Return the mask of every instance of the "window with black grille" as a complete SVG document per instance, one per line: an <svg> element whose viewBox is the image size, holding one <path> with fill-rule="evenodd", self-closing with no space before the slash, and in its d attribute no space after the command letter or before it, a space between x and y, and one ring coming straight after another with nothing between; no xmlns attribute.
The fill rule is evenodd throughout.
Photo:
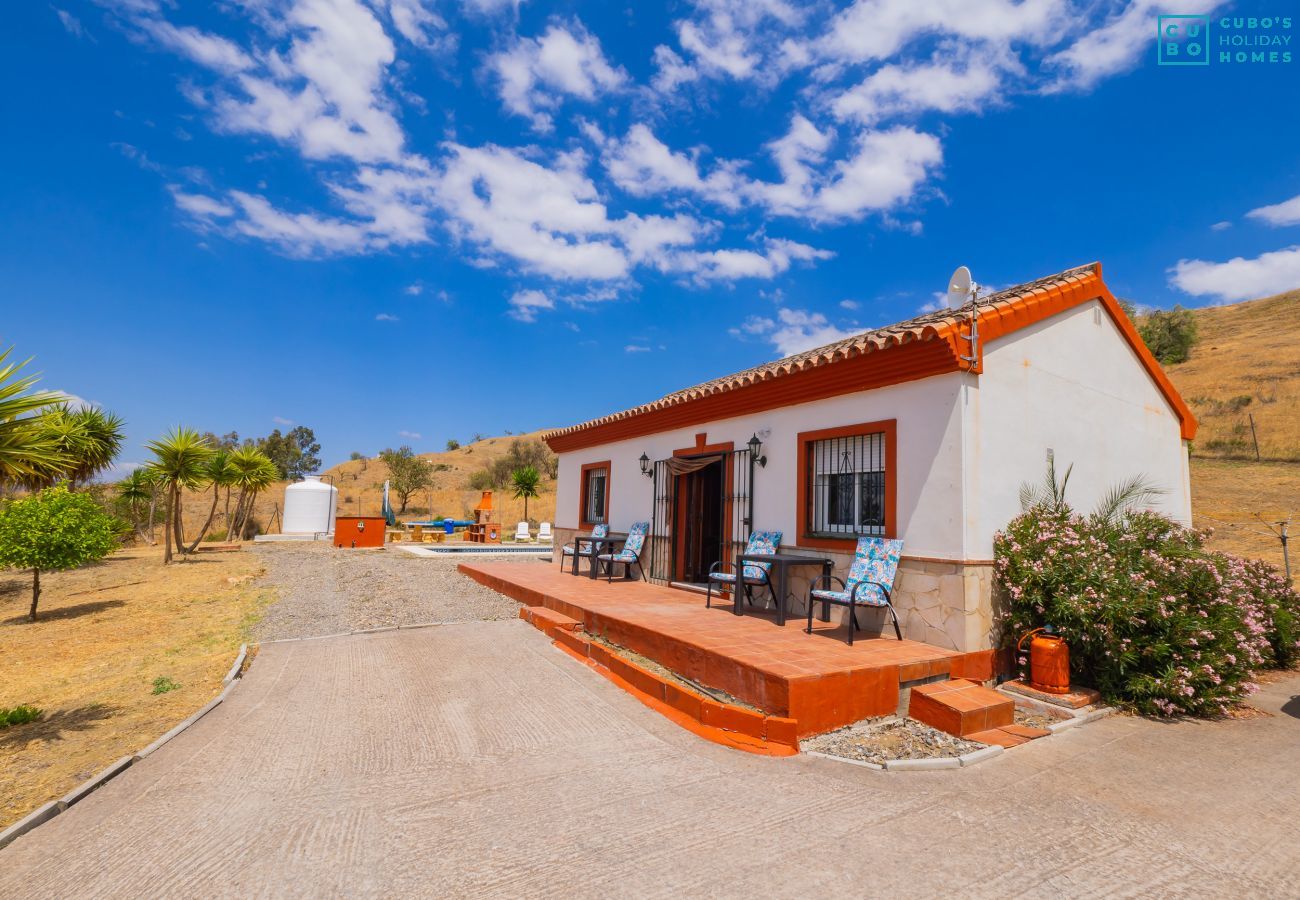
<svg viewBox="0 0 1300 900"><path fill-rule="evenodd" d="M885 436L882 432L809 441L807 449L807 473L808 524L810 535L818 537L845 537L881 535L885 534L886 446Z"/></svg>
<svg viewBox="0 0 1300 900"><path fill-rule="evenodd" d="M606 522L608 470L604 468L589 468L584 470L583 499L583 509L584 521L589 524L601 524Z"/></svg>

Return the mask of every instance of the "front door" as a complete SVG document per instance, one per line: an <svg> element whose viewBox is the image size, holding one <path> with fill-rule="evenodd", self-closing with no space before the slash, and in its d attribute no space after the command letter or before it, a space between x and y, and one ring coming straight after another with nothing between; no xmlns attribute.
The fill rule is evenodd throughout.
<svg viewBox="0 0 1300 900"><path fill-rule="evenodd" d="M722 558L724 534L724 469L723 458L719 457L710 464L696 471L677 476L677 491L678 533L680 537L677 578L684 583L705 584L710 567Z"/></svg>

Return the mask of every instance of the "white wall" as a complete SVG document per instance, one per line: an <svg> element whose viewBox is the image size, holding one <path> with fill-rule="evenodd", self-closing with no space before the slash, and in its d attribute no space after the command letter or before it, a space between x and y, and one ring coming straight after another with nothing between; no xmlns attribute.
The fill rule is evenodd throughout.
<svg viewBox="0 0 1300 900"><path fill-rule="evenodd" d="M896 418L898 459L890 462L898 468L898 524L908 554L954 559L963 557L960 497L960 422L957 406L960 376L951 374L724 420L560 454L556 520L563 527L577 526L581 464L611 460L610 517L614 530L626 530L634 521L650 519L653 493L651 479L641 475L638 459L643 452L652 460L670 457L676 449L695 446L695 434L706 431L708 444L731 442L740 450L755 432L770 431L762 451L769 461L766 468L756 468L754 488L754 528L784 531L783 543L794 545L796 536L797 436L799 432Z"/></svg>
<svg viewBox="0 0 1300 900"><path fill-rule="evenodd" d="M1039 483L1045 474L1047 449L1052 448L1058 475L1073 463L1066 497L1079 511L1089 512L1108 488L1138 473L1169 492L1149 505L1181 522L1189 523L1191 514L1188 462L1178 417L1101 304L1095 300L989 343L985 348L984 369L977 386L968 388L967 445L970 479L967 485L967 545L971 558L991 558L994 533L1020 512L1018 489L1023 482ZM974 376L961 376L971 386Z"/></svg>

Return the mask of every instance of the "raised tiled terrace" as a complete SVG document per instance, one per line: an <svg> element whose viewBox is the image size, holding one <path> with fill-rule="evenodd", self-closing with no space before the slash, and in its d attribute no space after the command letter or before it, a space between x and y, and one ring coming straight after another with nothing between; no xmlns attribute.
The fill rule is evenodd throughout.
<svg viewBox="0 0 1300 900"><path fill-rule="evenodd" d="M814 619L814 634L804 633L805 620L794 616L779 628L771 615L747 610L743 617L733 616L730 602L716 600L712 609L705 608L703 595L642 582L594 580L559 570L558 566L486 561L460 564L460 572L528 606L543 606L582 622L585 630L643 655L685 677L726 692L767 713L797 719L799 737L817 734L867 717L892 713L898 708L900 687L937 677L958 676L981 680L992 676L990 653L965 654L913 641L857 633L854 645L848 646L846 627Z"/></svg>

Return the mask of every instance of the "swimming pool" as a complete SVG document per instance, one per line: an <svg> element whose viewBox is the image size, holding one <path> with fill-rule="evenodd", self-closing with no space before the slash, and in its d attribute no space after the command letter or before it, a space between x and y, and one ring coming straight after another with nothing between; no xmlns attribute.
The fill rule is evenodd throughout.
<svg viewBox="0 0 1300 900"><path fill-rule="evenodd" d="M416 555L454 555L499 554L512 555L529 553L549 556L553 549L552 545L508 545L504 544L490 545L402 544L402 542L391 545Z"/></svg>

